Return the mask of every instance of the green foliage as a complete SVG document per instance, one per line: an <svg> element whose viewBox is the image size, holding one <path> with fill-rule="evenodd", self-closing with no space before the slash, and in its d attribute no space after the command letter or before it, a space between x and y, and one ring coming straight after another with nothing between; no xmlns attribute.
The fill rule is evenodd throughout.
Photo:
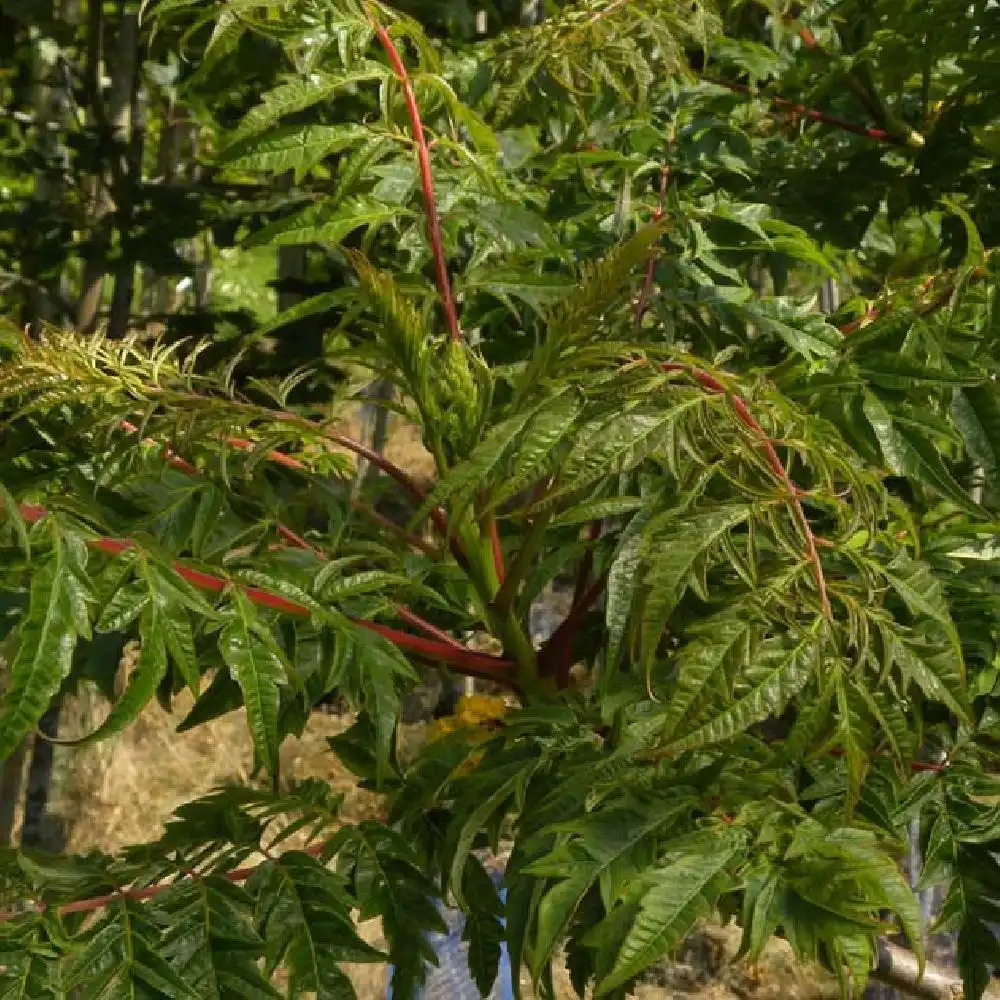
<svg viewBox="0 0 1000 1000"><path fill-rule="evenodd" d="M920 821L924 884L947 887L941 928L956 931L967 996L981 995L996 955L998 791L987 770L996 755L1000 644L996 543L998 420L994 171L996 10L916 12L897 0L836 5L803 33L749 4L559 3L539 26L518 28L508 4L490 5L486 37L471 39L471 7L330 0L144 4L144 51L185 66L168 86L190 111L203 156L183 173L184 233L304 258L303 295L255 330L228 327L207 308L192 340L175 329L85 334L43 322L28 293L84 278L87 257L66 237L49 265L40 238L12 272L30 323L2 335L0 759L10 756L60 693L89 684L112 693L116 666L94 654L100 642L138 645L133 671L89 741L120 733L155 698L167 706L186 687L197 699L181 730L243 707L260 788L227 789L181 808L161 839L114 857L49 858L24 849L1 856L0 996L351 996L342 963L391 961L396 995L415 996L433 952L422 934L442 928L435 897L464 909L472 972L484 994L494 982L502 940L545 998L563 946L575 988L618 999L713 912L738 919L751 957L776 933L839 975L845 994L864 989L881 935L900 931L922 956L921 912L900 868L910 821ZM104 161L73 173L77 189L43 209L36 180L30 218L80 230L86 192L107 174L117 204L86 235L91 258L168 269L141 249L170 204L139 168L131 188ZM323 785L288 788L278 768L280 746L327 696L343 697L358 716L330 749L386 802L386 820L345 823ZM409 756L397 739L401 697L429 663L477 677L508 696L504 711L470 705ZM427 482L345 431L373 380L396 421L414 429L435 467ZM531 636L531 607L551 585L573 590L569 613L547 641ZM835 274L846 293L844 307L818 315L813 288ZM502 909L483 866L488 851L509 853ZM386 953L364 943L355 922L380 919ZM72 24L62 45L76 59L84 26ZM788 100L823 109L790 122ZM79 119L100 126L101 93Z"/></svg>

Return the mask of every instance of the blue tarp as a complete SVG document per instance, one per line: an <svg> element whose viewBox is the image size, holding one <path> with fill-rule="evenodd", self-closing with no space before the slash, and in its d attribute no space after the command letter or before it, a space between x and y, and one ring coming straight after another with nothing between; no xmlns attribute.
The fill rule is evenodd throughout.
<svg viewBox="0 0 1000 1000"><path fill-rule="evenodd" d="M420 1000L481 1000L481 994L470 973L467 959L468 945L462 940L465 918L461 911L446 907L439 901L437 906L448 928L448 933L432 933L425 936L438 959L438 966L428 968L425 984L417 995ZM509 956L505 942L501 947L498 977L489 996L491 1000L513 1000L513 987ZM390 965L386 1000L393 1000L392 982L393 970ZM501 901L505 900L506 890L498 888ZM499 882L502 872L496 872L494 876L495 883Z"/></svg>

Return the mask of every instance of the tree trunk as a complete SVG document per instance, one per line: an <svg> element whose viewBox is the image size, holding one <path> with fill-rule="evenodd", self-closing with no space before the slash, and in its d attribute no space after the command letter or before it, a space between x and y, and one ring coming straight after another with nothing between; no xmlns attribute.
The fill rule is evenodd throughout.
<svg viewBox="0 0 1000 1000"><path fill-rule="evenodd" d="M828 278L824 282L820 289L820 309L824 314L829 315L836 311L839 306L839 287L836 279Z"/></svg>
<svg viewBox="0 0 1000 1000"><path fill-rule="evenodd" d="M120 193L115 197L118 203L120 259L116 268L115 283L108 328L109 338L119 339L127 335L135 288L136 262L129 251L129 241L134 223L134 207L135 193L142 181L142 157L144 142L144 122L145 114L144 99L138 78L138 14L129 32L134 42L133 57L133 89L131 94L129 124L130 131L127 160L122 175Z"/></svg>
<svg viewBox="0 0 1000 1000"><path fill-rule="evenodd" d="M521 10L521 24L524 26L532 26L537 24L545 19L545 13L544 0L523 0Z"/></svg>
<svg viewBox="0 0 1000 1000"><path fill-rule="evenodd" d="M928 1000L962 1000L964 993L961 980L957 972L930 963L926 965L923 977L919 977L917 959L913 953L901 947L885 941L878 941L878 966L872 978L908 996ZM988 1000L999 1000L1000 992L993 986L987 988L984 997Z"/></svg>
<svg viewBox="0 0 1000 1000"><path fill-rule="evenodd" d="M36 127L38 149L45 166L36 178L32 200L38 212L31 212L33 216L42 214L45 207L58 199L62 185L54 175L51 166L59 154L59 137L55 127L60 118L59 90L55 84L56 64L49 47L42 44L45 40L40 34L35 34L31 60L31 93L30 104ZM28 286L28 301L25 322L31 336L38 337L45 323L50 322L54 316L53 303L45 288L41 241L45 233L37 229L26 234L26 249L22 265ZM54 4L42 3L35 15L36 22L49 23L55 14Z"/></svg>
<svg viewBox="0 0 1000 1000"><path fill-rule="evenodd" d="M22 740L12 755L0 767L0 849L12 846L17 807L20 801L24 775L24 766L27 753L27 742Z"/></svg>
<svg viewBox="0 0 1000 1000"><path fill-rule="evenodd" d="M112 236L112 213L116 206L121 210L120 202L127 179L128 146L138 57L138 12L129 12L126 0L119 0L119 24L111 75L111 86L106 115L98 92L91 94L91 119L98 127L107 129L110 155L116 159L116 167L95 177L92 183L94 224L91 231L77 316L77 326L85 333L93 332L99 324L107 266L107 258ZM99 79L102 54L102 29L99 25L101 4L95 2L91 7L88 54L88 76Z"/></svg>
<svg viewBox="0 0 1000 1000"><path fill-rule="evenodd" d="M55 746L50 740L58 737L61 706L61 698L56 697L38 724L39 735L35 738L28 772L21 842L23 847L55 852L62 850L64 846L62 832L54 822L49 812L55 757Z"/></svg>
<svg viewBox="0 0 1000 1000"><path fill-rule="evenodd" d="M172 99L167 99L162 108L163 127L160 135L157 157L156 182L169 186L178 177L183 134L185 129L178 106ZM170 279L158 273L154 265L144 267L142 284L143 310L148 313L163 315L172 312L175 307L175 290Z"/></svg>
<svg viewBox="0 0 1000 1000"><path fill-rule="evenodd" d="M360 436L362 441L367 444L378 454L383 454L387 440L389 412L383 402L391 402L394 398L394 386L383 380L375 380L365 390L365 397L378 402L364 402L361 409L360 420ZM355 484L356 492L366 482L378 475L378 469L359 457L356 467Z"/></svg>
<svg viewBox="0 0 1000 1000"><path fill-rule="evenodd" d="M278 246L278 277L279 285L277 307L279 313L286 311L303 300L303 296L298 290L291 290L281 287L281 283L291 279L303 280L307 277L308 247L304 246Z"/></svg>
<svg viewBox="0 0 1000 1000"><path fill-rule="evenodd" d="M194 263L193 287L194 297L194 306L196 310L207 310L211 305L213 238L211 230L206 230L202 235L191 240L191 250ZM190 160L192 180L196 183L202 179L203 169L198 161L199 147L198 136L193 124L190 128L191 142Z"/></svg>

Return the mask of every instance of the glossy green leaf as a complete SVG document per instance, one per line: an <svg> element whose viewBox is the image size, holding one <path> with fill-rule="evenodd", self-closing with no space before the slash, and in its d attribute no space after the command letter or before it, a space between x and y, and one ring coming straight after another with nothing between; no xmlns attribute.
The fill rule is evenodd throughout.
<svg viewBox="0 0 1000 1000"><path fill-rule="evenodd" d="M358 937L351 914L352 901L342 880L309 854L297 850L283 853L280 859L266 862L257 869L246 889L256 897L256 921L266 945L266 968L269 973L281 965L289 969L289 991L294 997L306 991L326 1000L354 995L350 982L340 967L340 962L373 962L384 960L385 956Z"/></svg>
<svg viewBox="0 0 1000 1000"><path fill-rule="evenodd" d="M724 668L725 663L754 625L752 611L742 604L733 609L707 619L692 638L678 651L676 662L678 673L678 687L671 693L663 725L663 739L668 741L679 725L697 708L698 700L715 675Z"/></svg>
<svg viewBox="0 0 1000 1000"><path fill-rule="evenodd" d="M59 542L50 556L34 572L27 615L21 626L17 651L10 666L9 683L0 702L0 760L5 760L13 753L21 739L34 729L71 669L73 655L81 628L80 614L86 614L87 595L70 565L71 557L64 542Z"/></svg>
<svg viewBox="0 0 1000 1000"><path fill-rule="evenodd" d="M254 766L273 773L277 765L279 740L278 727L279 688L286 683L286 671L272 643L265 634L266 626L259 621L253 606L240 591L233 591L230 615L219 635L219 649L226 666L242 691L254 753Z"/></svg>
<svg viewBox="0 0 1000 1000"><path fill-rule="evenodd" d="M155 914L166 928L161 946L163 956L180 977L201 997L213 1000L236 1000L241 997L257 1000L276 1000L280 995L261 972L258 963L264 952L264 944L254 928L254 898L246 891L223 877L211 876L204 879L183 879L155 903Z"/></svg>
<svg viewBox="0 0 1000 1000"><path fill-rule="evenodd" d="M271 224L255 233L247 243L249 247L268 245L279 246L289 246L313 243L337 244L359 228L377 227L401 217L407 213L396 206L380 203L370 199L353 199L332 205L326 202L311 205L292 215Z"/></svg>
<svg viewBox="0 0 1000 1000"><path fill-rule="evenodd" d="M641 621L642 659L647 676L652 667L663 630L686 589L689 577L699 559L703 558L721 538L735 526L749 520L751 510L743 505L734 507L707 511L692 518L666 519L664 523L651 525L645 541L645 554L648 567L643 579L645 593L642 606Z"/></svg>
<svg viewBox="0 0 1000 1000"><path fill-rule="evenodd" d="M822 623L819 619L788 644L772 643L761 647L747 675L748 689L721 712L670 743L667 748L674 753L727 740L766 718L779 715L788 703L808 682L815 672Z"/></svg>
<svg viewBox="0 0 1000 1000"><path fill-rule="evenodd" d="M378 81L386 76L386 68L377 62L362 61L347 72L324 74L312 79L292 79L265 94L260 104L249 111L243 118L238 128L228 136L226 145L230 148L247 137L261 132L279 122L284 116L302 111L315 105L328 100L339 91L355 84Z"/></svg>
<svg viewBox="0 0 1000 1000"><path fill-rule="evenodd" d="M896 421L882 401L870 393L865 394L864 411L877 437L887 464L891 471L897 475L910 477L934 489L942 495L968 509L974 511L975 506L947 468L933 444Z"/></svg>
<svg viewBox="0 0 1000 1000"><path fill-rule="evenodd" d="M230 170L257 173L283 173L291 170L299 177L323 160L326 156L364 141L371 133L362 125L295 125L273 130L258 139L229 146L220 157L220 162Z"/></svg>
<svg viewBox="0 0 1000 1000"><path fill-rule="evenodd" d="M602 996L621 986L646 969L680 942L697 921L707 916L725 883L720 877L738 850L738 842L716 830L701 849L691 847L687 853L652 870L645 878L648 889L642 897L638 913L621 946L614 968L597 986L597 995Z"/></svg>

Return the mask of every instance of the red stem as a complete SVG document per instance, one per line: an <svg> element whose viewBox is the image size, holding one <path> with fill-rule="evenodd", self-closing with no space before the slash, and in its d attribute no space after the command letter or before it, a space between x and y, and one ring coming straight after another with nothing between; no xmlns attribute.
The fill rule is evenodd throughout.
<svg viewBox="0 0 1000 1000"><path fill-rule="evenodd" d="M571 608L567 616L547 641L538 654L539 672L544 676L555 674L558 688L563 689L568 686L572 664L573 641L583 617L598 599L603 591L607 580L603 577L594 582Z"/></svg>
<svg viewBox="0 0 1000 1000"><path fill-rule="evenodd" d="M360 627L383 636L400 648L423 657L441 661L460 672L510 685L514 681L507 673L514 664L510 661L439 641L435 641L412 635L372 621L351 619ZM256 587L242 586L243 592L252 603L286 614L307 618L311 614L310 609L284 597ZM219 593L236 584L232 581L175 562L172 568L177 575L199 589L213 593ZM117 556L137 546L131 540L102 537L89 540L90 547L113 556ZM22 517L31 524L40 521L47 513L44 507L22 503L19 507Z"/></svg>
<svg viewBox="0 0 1000 1000"><path fill-rule="evenodd" d="M818 47L818 42L811 29L805 26L801 26L798 30L798 35L805 45L809 48L814 49Z"/></svg>
<svg viewBox="0 0 1000 1000"><path fill-rule="evenodd" d="M417 150L428 233L432 251L439 294L447 323L450 338L453 342L461 340L462 335L444 251L433 180L429 147L426 138L419 108L409 74L399 52L388 31L370 15L373 27L387 55L403 91L405 101Z"/></svg>
<svg viewBox="0 0 1000 1000"><path fill-rule="evenodd" d="M844 336L848 336L872 321L883 317L891 313L895 307L891 301L882 306L871 306L864 315L838 328ZM916 307L917 314L922 317L928 316L942 308L949 302L955 290L954 284L948 284L936 298L926 305ZM925 293L930 290L936 279L936 275L931 275L920 285L919 293ZM970 283L981 280L985 273L985 269L977 268L972 273L969 278Z"/></svg>
<svg viewBox="0 0 1000 1000"><path fill-rule="evenodd" d="M837 118L777 96L763 94L773 105L814 121L834 127L847 132L890 144L908 146L906 139L884 130L860 125ZM705 77L708 81L738 93L753 94L751 88L743 84L717 78Z"/></svg>
<svg viewBox="0 0 1000 1000"><path fill-rule="evenodd" d="M351 498L350 503L352 508L387 531L407 541L411 546L436 560L440 558L441 554L436 547L419 536L408 532L403 528L368 505L355 498Z"/></svg>
<svg viewBox="0 0 1000 1000"><path fill-rule="evenodd" d="M361 442L335 431L323 430L324 437L370 462L397 482L420 504L426 497L426 492L403 470L382 455ZM266 456L269 461L297 471L309 471L307 465L299 459L271 449ZM166 447L165 454L169 463L175 467L190 474L199 471L193 465ZM448 525L446 514L439 506L430 511L430 516L436 527L447 537ZM225 444L243 451L252 450L255 442L235 437L226 437ZM137 433L138 427L126 420L121 420L119 426L131 433ZM146 438L146 444L156 443Z"/></svg>
<svg viewBox="0 0 1000 1000"><path fill-rule="evenodd" d="M857 331L871 321L883 317L891 312L893 307L892 303L887 303L882 309L875 306L870 307L862 316L850 322L839 327L840 333L846 337Z"/></svg>
<svg viewBox="0 0 1000 1000"><path fill-rule="evenodd" d="M447 633L439 629L404 606L398 605L394 607L398 616L454 650L462 654L471 652ZM326 559L325 554L317 549L287 526L279 522L276 527L279 535L295 547L311 552L320 559ZM307 466L299 460L275 451L270 451L267 458L289 468L308 471ZM167 448L167 454L173 464L193 473L198 471L183 459L178 457ZM227 444L239 449L246 450L253 448L253 442L235 438L227 438ZM206 575L200 574L200 586L213 589L214 585ZM122 421L123 429L134 432L138 429L127 421ZM262 599L272 596L257 590L258 598ZM182 567L178 571L183 575L195 572ZM33 508L33 513L44 516L40 508ZM115 550L102 545L106 552ZM375 511L369 512L380 518Z"/></svg>
<svg viewBox="0 0 1000 1000"><path fill-rule="evenodd" d="M404 606L396 605L394 609L397 615L403 620L432 637L454 649L466 652L470 651L451 635L421 617Z"/></svg>
<svg viewBox="0 0 1000 1000"><path fill-rule="evenodd" d="M636 308L636 328L640 326L647 310L651 294L654 276L656 258L655 254L651 253L648 260L643 284ZM666 163L661 169L658 206L653 214L652 220L654 224L662 220L665 213L666 198L670 177L670 167Z"/></svg>
<svg viewBox="0 0 1000 1000"><path fill-rule="evenodd" d="M140 901L149 899L161 894L174 886L177 882L164 882L140 889L122 889L109 894L71 902L59 906L56 912L61 915L90 912L101 909L120 899L127 899ZM234 883L246 881L257 871L257 865L226 871L221 876ZM321 855L326 844L308 845L302 850L315 857ZM0 923L14 920L26 914L11 912L0 913ZM37 912L42 912L46 909L44 903L38 903L35 908ZM194 873L189 873L189 877L199 877Z"/></svg>
<svg viewBox="0 0 1000 1000"><path fill-rule="evenodd" d="M197 473L197 468L181 457L175 454L168 446L164 446L163 452L166 460L172 466L192 475ZM119 424L122 429L129 433L138 433L139 428L127 420L122 419ZM143 443L147 445L153 445L157 443L151 438L144 438Z"/></svg>
<svg viewBox="0 0 1000 1000"><path fill-rule="evenodd" d="M298 459L278 451L270 450L266 456L269 461L293 470L306 472L310 469L305 463ZM248 451L253 449L255 443L249 440L233 437L227 437L224 443L239 450Z"/></svg>
<svg viewBox="0 0 1000 1000"><path fill-rule="evenodd" d="M499 532L497 521L495 517L490 516L488 520L488 532L490 540L493 560L495 571L500 585L503 585L506 575L505 562Z"/></svg>
<svg viewBox="0 0 1000 1000"><path fill-rule="evenodd" d="M354 509L385 529L404 539L415 548L433 558L439 558L440 553L435 547L420 537L410 533L356 498L350 498L350 504ZM309 472L309 467L299 459L278 451L272 450L267 453L268 460L274 463L296 471ZM190 475L195 475L200 470L167 447L164 452L169 464ZM299 548L316 551L310 544L279 522L277 526L278 533L293 545ZM255 444L249 440L231 437L225 440L228 445L241 450L251 450ZM128 420L121 420L119 426L128 433L138 433L138 428ZM148 438L143 442L148 445L157 443L152 439Z"/></svg>
<svg viewBox="0 0 1000 1000"><path fill-rule="evenodd" d="M594 558L592 545L586 549L579 566L571 605L571 609L576 607L583 597L592 571ZM588 539L592 544L600 539L603 528L603 520L595 520L588 526Z"/></svg>
<svg viewBox="0 0 1000 1000"><path fill-rule="evenodd" d="M328 432L324 434L329 440L359 455L384 472L402 486L418 503L422 503L426 497L426 493L410 475L376 451L359 441L336 432ZM447 517L442 507L435 507L430 512L431 518L437 528L447 537L448 531Z"/></svg>
<svg viewBox="0 0 1000 1000"><path fill-rule="evenodd" d="M918 773L925 772L940 773L948 767L947 761L942 763L922 761L912 761L909 766L911 773ZM833 747L827 751L828 755L836 758L840 758L844 756L844 750L839 747ZM879 755L886 756L884 752Z"/></svg>
<svg viewBox="0 0 1000 1000"><path fill-rule="evenodd" d="M827 619L832 618L832 611L827 590L824 571L818 554L816 540L800 499L800 491L791 479L772 442L743 399L729 390L722 382L703 370L693 366L664 362L659 367L664 372L685 372L710 393L725 395L741 423L760 438L760 446L770 467L787 492L806 544L806 558L811 565L819 593L822 612Z"/></svg>
<svg viewBox="0 0 1000 1000"><path fill-rule="evenodd" d="M308 542L292 530L279 521L275 527L279 535L294 547L311 552L320 558L324 558L323 554Z"/></svg>

